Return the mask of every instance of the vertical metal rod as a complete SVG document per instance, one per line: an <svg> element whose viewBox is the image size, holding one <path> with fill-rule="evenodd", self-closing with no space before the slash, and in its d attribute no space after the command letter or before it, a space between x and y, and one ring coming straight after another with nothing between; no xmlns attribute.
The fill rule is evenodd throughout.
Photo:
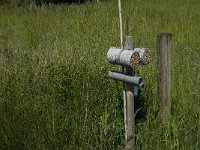
<svg viewBox="0 0 200 150"><path fill-rule="evenodd" d="M124 116L125 132L125 141L127 141L127 133L126 135L127 129L127 111L126 113L127 107L127 99L125 87L125 83L123 83L123 93L124 109ZM122 17L122 11L121 4L121 0L118 0L119 15L120 25L120 43L121 49L125 48L123 46L123 32ZM124 73L125 70L123 66L122 67L122 72L124 75L125 71Z"/></svg>
<svg viewBox="0 0 200 150"><path fill-rule="evenodd" d="M160 109L159 114L160 116L163 121L170 117L171 113L171 65L172 41L172 34L170 33L159 33L157 37L157 50L158 56L157 60L158 72L157 80L158 84L158 97L160 104Z"/></svg>
<svg viewBox="0 0 200 150"><path fill-rule="evenodd" d="M121 4L121 0L118 0L119 13L120 25L120 41L121 47L123 50L123 32L122 19L122 13Z"/></svg>
<svg viewBox="0 0 200 150"><path fill-rule="evenodd" d="M133 84L129 83L125 83L126 107L125 114L123 115L126 115L126 126L127 126L125 131L126 145L126 149L129 150L134 150L135 142L135 125L134 108L134 101ZM126 49L133 49L133 37L131 36L127 36L126 39ZM134 70L130 67L126 67L126 74L130 76L133 76L134 74Z"/></svg>

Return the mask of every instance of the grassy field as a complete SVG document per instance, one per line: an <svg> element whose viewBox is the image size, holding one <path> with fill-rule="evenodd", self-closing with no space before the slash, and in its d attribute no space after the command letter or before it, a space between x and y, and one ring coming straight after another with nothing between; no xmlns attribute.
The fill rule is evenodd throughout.
<svg viewBox="0 0 200 150"><path fill-rule="evenodd" d="M116 66L110 66L106 61L105 56L109 46L119 46L119 26L117 1L97 4L69 5L53 5L36 8L27 7L13 8L6 6L0 6L0 149L79 149L84 150L91 149L124 149L124 141L123 104L122 93L122 83L109 79L108 72L112 68L121 69ZM124 19L129 16L130 33L135 37L135 47L148 47L152 49L153 56L152 63L147 66L137 68L136 74L144 77L145 83L140 96L136 98L137 107L142 107L136 126L136 149L147 150L198 150L200 146L200 27L200 0L170 0L166 1L156 0L122 0ZM159 102L157 98L156 69L156 37L159 32L169 32L173 33L172 94L172 116L168 123L161 125L156 116L159 109Z"/></svg>

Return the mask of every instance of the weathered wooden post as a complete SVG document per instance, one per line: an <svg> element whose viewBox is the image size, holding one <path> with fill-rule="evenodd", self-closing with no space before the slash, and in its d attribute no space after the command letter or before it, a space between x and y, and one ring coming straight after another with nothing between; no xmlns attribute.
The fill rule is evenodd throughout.
<svg viewBox="0 0 200 150"><path fill-rule="evenodd" d="M125 83L124 99L125 97L124 108L125 129L125 131L126 149L133 150L135 145L135 133L134 129L135 125L134 106L134 96L137 96L139 87L143 84L143 78L141 77L135 76L134 71L135 66L138 65L145 65L149 63L150 63L151 58L150 54L151 54L150 50L147 48L133 48L133 41L131 36L126 37L126 46L123 50L123 48L110 47L110 48L107 53L107 61L111 64L113 64L120 65L125 67L125 72L121 72L111 71L109 72L109 76L113 79L121 81Z"/></svg>
<svg viewBox="0 0 200 150"><path fill-rule="evenodd" d="M135 143L135 125L134 108L134 84L125 82L125 97L126 107L124 111L124 115L126 119L125 122L126 127L125 131L126 149L129 150L134 149ZM133 48L133 37L131 36L127 36L126 39L126 49L128 50L132 50ZM128 67L125 67L125 74L130 76L134 76L134 70L130 66L126 66Z"/></svg>
<svg viewBox="0 0 200 150"><path fill-rule="evenodd" d="M157 37L157 52L158 56L157 60L158 72L157 76L158 88L158 99L160 103L160 109L159 114L163 121L170 117L171 113L171 66L172 48L172 34L170 33L159 33Z"/></svg>
<svg viewBox="0 0 200 150"><path fill-rule="evenodd" d="M109 72L110 79L111 78L117 80L122 81L124 85L124 92L123 90L124 97L124 114L125 132L126 150L134 150L135 148L135 123L134 104L134 96L138 96L138 90L141 85L143 85L143 78L138 76L135 76L134 71L136 65L146 65L150 63L151 59L151 51L147 48L134 48L133 45L133 37L131 36L127 36L126 39L126 44L124 49L123 42L123 36L122 19L121 0L118 0L119 11L120 27L120 48L112 47L111 46L106 55L108 63L112 64L119 65L122 67L122 72L112 71ZM128 33L128 27L127 28L127 35ZM125 67L125 72L124 70ZM128 26L128 22L127 25Z"/></svg>

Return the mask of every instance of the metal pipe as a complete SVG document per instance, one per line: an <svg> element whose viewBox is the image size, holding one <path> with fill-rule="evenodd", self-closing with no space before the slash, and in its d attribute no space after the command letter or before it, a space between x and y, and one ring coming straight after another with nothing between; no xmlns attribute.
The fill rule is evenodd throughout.
<svg viewBox="0 0 200 150"><path fill-rule="evenodd" d="M114 72L110 71L109 73L109 77L120 81L131 83L135 85L140 86L143 84L143 78L142 77L134 76L130 76L126 75L116 72Z"/></svg>
<svg viewBox="0 0 200 150"><path fill-rule="evenodd" d="M123 32L122 19L122 13L121 4L121 0L118 0L119 13L120 25L120 39L121 49L123 49Z"/></svg>

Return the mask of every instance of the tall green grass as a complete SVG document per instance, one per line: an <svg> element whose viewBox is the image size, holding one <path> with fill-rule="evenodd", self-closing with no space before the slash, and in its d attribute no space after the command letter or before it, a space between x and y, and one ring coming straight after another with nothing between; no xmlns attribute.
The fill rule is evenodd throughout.
<svg viewBox="0 0 200 150"><path fill-rule="evenodd" d="M31 9L31 7L10 9L1 5L0 14L0 149L124 149L124 141L123 106L122 91L122 84L107 77L109 69L121 69L116 66L110 66L106 61L105 56L109 46L119 46L119 27L117 1L97 4L71 5L54 5ZM123 1L123 9L124 19L129 16L130 32L135 38L135 47L148 47L152 49L153 59L150 65L137 68L137 74L143 76L145 80L145 86L141 90L141 96L137 98L138 107L142 107L141 119L136 122L136 145L137 149L167 150L171 149L194 150L199 148L200 134L200 119L199 115L200 103L200 31L199 26L200 22L199 1L193 1L181 0L164 2L159 0L143 1L135 0L133 1ZM159 32L169 32L173 33L172 96L172 116L168 123L161 125L156 116L159 109L157 94L156 76L157 72L156 67L156 37Z"/></svg>

